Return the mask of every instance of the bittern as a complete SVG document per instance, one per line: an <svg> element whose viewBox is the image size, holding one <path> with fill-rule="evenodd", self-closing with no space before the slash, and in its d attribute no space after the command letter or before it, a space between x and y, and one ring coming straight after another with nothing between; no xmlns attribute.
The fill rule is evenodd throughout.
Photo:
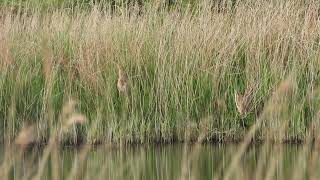
<svg viewBox="0 0 320 180"><path fill-rule="evenodd" d="M245 95L240 95L236 90L235 93L235 97L234 95L235 102L237 109L240 114L240 115L244 115L250 111L250 105L252 100L253 88L249 87L251 88L247 88L244 94Z"/></svg>
<svg viewBox="0 0 320 180"><path fill-rule="evenodd" d="M121 66L119 65L117 65L118 69L118 76L117 87L120 93L122 93L126 95L126 97L129 93L128 77L127 76L125 72Z"/></svg>

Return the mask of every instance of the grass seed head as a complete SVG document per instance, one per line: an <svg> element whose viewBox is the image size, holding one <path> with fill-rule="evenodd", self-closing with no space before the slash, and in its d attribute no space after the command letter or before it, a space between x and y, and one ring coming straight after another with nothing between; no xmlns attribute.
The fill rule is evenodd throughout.
<svg viewBox="0 0 320 180"><path fill-rule="evenodd" d="M86 122L86 117L83 115L77 112L76 107L77 102L73 100L69 100L63 108L62 115L62 129L63 131L67 131L72 125L78 124L82 124Z"/></svg>
<svg viewBox="0 0 320 180"><path fill-rule="evenodd" d="M63 129L67 129L71 126L77 124L82 124L86 122L86 119L84 115L77 113L75 113L71 115L69 119L68 117L67 121L66 119L64 125L63 124Z"/></svg>
<svg viewBox="0 0 320 180"><path fill-rule="evenodd" d="M16 144L22 147L25 147L29 145L35 141L36 139L35 131L35 127L34 126L30 126L28 127L22 127L22 128L19 133L15 140L15 144Z"/></svg>
<svg viewBox="0 0 320 180"><path fill-rule="evenodd" d="M63 107L62 114L65 116L69 114L71 114L75 111L77 103L74 100L70 99Z"/></svg>

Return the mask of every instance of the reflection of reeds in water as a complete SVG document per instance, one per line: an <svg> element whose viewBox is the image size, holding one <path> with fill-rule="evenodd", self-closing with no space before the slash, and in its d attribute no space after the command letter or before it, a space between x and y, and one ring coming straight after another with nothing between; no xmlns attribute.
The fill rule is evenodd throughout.
<svg viewBox="0 0 320 180"><path fill-rule="evenodd" d="M219 175L218 179L222 179L226 178L226 168L219 169L219 166L226 167L230 166L229 159L234 159L233 155L237 152L239 145L231 145L232 147L228 149L221 149L220 152L209 148L212 146L216 147L221 145L207 145L206 147L198 143L193 145L191 144L172 146L164 146L128 147L124 148L119 146L112 149L108 148L98 153L96 147L88 158L91 146L82 146L73 157L72 162L67 158L66 166L71 167L71 169L66 168L64 163L61 170L58 168L54 171L54 167L47 165L47 169L41 178L46 179L54 172L61 177L68 177L65 179L159 179L191 179L211 179L211 176ZM274 144L270 142L265 142L265 144L248 148L246 153L232 174L232 179L293 179L307 176L311 176L316 180L319 176L317 173L308 171L309 167L313 166L317 169L319 164L308 164L310 153L318 151L307 144L301 146L300 151L296 152L298 154L285 154L284 147L282 144ZM21 160L16 159L15 172L19 171L18 167ZM172 147L177 148L172 155L170 150ZM288 163L288 156L292 157L291 161L297 163ZM50 154L50 161L52 161L54 150ZM36 166L30 169L31 172L37 170ZM155 152L149 149L157 148ZM140 148L142 148L142 152L138 153ZM230 151L229 153L221 152L223 151ZM319 163L319 157L315 161ZM14 177L22 177L17 174ZM102 156L105 160L101 161ZM230 145L222 145L226 147Z"/></svg>
<svg viewBox="0 0 320 180"><path fill-rule="evenodd" d="M188 152L188 148L189 148L187 144L184 145L183 156L181 163L181 169L180 180L185 180L189 179L194 180L199 179L199 170L198 168L199 158L201 151L201 144L199 143L194 144L196 145L190 145L190 152Z"/></svg>
<svg viewBox="0 0 320 180"><path fill-rule="evenodd" d="M91 148L91 146L89 145L85 145L84 147L83 145L79 153L80 154L77 154L72 164L72 168L67 179L70 180L77 179L81 179L81 178L84 174L85 162L87 155Z"/></svg>
<svg viewBox="0 0 320 180"><path fill-rule="evenodd" d="M22 127L14 142L15 142L14 145L18 145L20 149L15 153L13 150L17 148L11 145L13 144L5 144L5 150L4 159L1 165L0 172L0 177L4 179L8 179L9 173L11 169L13 164L18 161L19 162L20 161L22 157L24 152L28 146L36 141L36 137L35 128L34 126L25 126L23 127Z"/></svg>

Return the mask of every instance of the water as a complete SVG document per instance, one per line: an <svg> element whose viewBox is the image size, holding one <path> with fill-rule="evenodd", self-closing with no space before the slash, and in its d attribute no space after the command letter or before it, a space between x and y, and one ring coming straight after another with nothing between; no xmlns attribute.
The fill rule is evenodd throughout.
<svg viewBox="0 0 320 180"><path fill-rule="evenodd" d="M79 168L75 171L79 179L174 179L211 179L215 177L219 179L224 176L231 160L238 149L238 144L216 144L196 146L179 144L177 145L144 145L125 147L109 147L104 146L90 147L87 152L87 157L85 150L73 147L60 148L57 152L56 158L52 153L45 167L42 179L52 179L53 173L58 173L60 179L68 179L75 164ZM262 167L261 176L265 177L272 170L274 170L274 178L281 179L291 177L299 159L303 153L303 147L300 145L289 145L277 146L273 145L267 146L259 145L255 145L248 148L235 170L235 178L254 179L259 168L258 166ZM33 177L37 171L40 160L43 154L43 148L29 148L23 155L21 159L15 162L10 173L10 179L17 179ZM81 156L86 157L86 161L81 161ZM57 170L53 170L55 166L54 161L58 166ZM3 160L4 153L1 152ZM18 151L17 149L12 151Z"/></svg>

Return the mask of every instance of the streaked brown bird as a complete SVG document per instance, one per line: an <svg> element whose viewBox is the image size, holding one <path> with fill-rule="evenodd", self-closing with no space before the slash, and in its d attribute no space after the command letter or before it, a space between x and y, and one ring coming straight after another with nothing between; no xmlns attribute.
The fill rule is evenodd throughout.
<svg viewBox="0 0 320 180"><path fill-rule="evenodd" d="M247 88L244 94L245 95L240 95L236 90L235 93L235 97L234 95L235 102L237 109L241 116L242 115L246 115L250 110L250 105L252 100L253 88L249 87L250 88Z"/></svg>
<svg viewBox="0 0 320 180"><path fill-rule="evenodd" d="M127 96L129 93L128 77L127 76L125 72L121 66L119 65L117 65L118 71L118 76L117 87L120 93L122 93Z"/></svg>

